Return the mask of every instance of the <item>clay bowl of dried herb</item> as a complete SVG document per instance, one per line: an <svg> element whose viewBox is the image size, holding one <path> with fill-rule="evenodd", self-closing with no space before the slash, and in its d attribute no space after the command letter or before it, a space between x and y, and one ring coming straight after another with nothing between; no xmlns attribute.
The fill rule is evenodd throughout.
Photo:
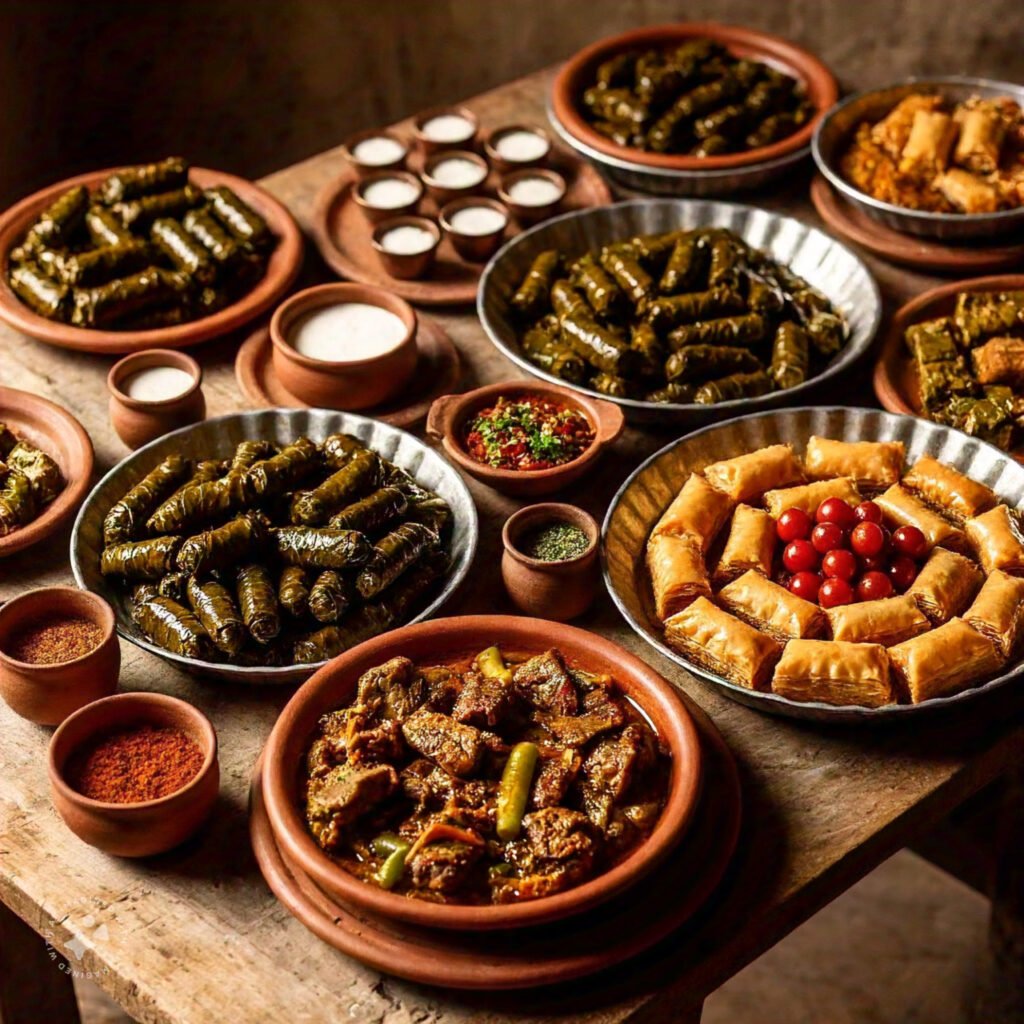
<svg viewBox="0 0 1024 1024"><path fill-rule="evenodd" d="M114 693L117 687L120 665L120 649L115 629L115 615L110 605L98 595L71 587L56 586L33 589L0 606L0 696L19 715L40 725L55 725L86 704Z"/></svg>
<svg viewBox="0 0 1024 1024"><path fill-rule="evenodd" d="M207 717L191 704L164 694L133 692L107 697L85 706L65 720L52 737L49 749L48 770L52 803L70 830L86 843L112 855L127 857L149 856L174 848L191 836L207 821L220 791L216 732Z"/></svg>

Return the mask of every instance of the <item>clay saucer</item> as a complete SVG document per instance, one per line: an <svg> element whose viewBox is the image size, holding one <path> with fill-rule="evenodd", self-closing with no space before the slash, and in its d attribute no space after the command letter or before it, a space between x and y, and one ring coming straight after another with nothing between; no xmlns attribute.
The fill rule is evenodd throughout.
<svg viewBox="0 0 1024 1024"><path fill-rule="evenodd" d="M61 406L32 393L0 386L0 420L20 439L26 440L53 458L60 468L65 484L56 498L45 507L35 520L0 539L0 558L21 550L49 536L62 526L82 501L88 491L94 460L92 442L79 421Z"/></svg>
<svg viewBox="0 0 1024 1024"><path fill-rule="evenodd" d="M461 377L462 365L458 350L438 321L420 314L418 320L417 344L419 349L419 361L413 376L409 392L379 407L360 411L360 415L366 415L401 428L412 426L424 418L434 400L456 388ZM240 347L236 355L235 374L240 390L254 407L309 408L306 404L286 390L280 382L274 370L269 327L264 325L253 332Z"/></svg>
<svg viewBox="0 0 1024 1024"><path fill-rule="evenodd" d="M301 231L286 207L259 186L245 179L221 171L192 166L189 179L201 189L225 184L265 219L277 240L263 277L250 291L230 305L209 316L173 326L141 331L117 331L81 328L46 318L34 312L17 297L8 284L8 253L44 208L63 192L79 184L94 188L110 173L111 169L96 171L70 178L32 194L0 214L0 319L30 337L60 347L96 354L125 354L153 348L179 348L199 343L239 328L273 306L287 292L301 269L304 242Z"/></svg>
<svg viewBox="0 0 1024 1024"><path fill-rule="evenodd" d="M469 262L458 255L449 239L443 238L432 270L422 279L399 279L388 274L372 244L373 225L369 223L353 199L353 189L359 180L355 169L348 167L340 176L327 184L317 197L310 229L324 260L339 276L352 281L381 286L412 302L425 305L455 305L474 302L485 262ZM610 204L613 199L608 186L593 167L564 153L553 153L544 165L562 174L568 185L568 192L559 207L559 213ZM501 176L493 169L476 194L496 199ZM425 195L419 205L419 214L436 219L439 212L437 202ZM410 171L417 174L422 166L422 154L415 153L406 162ZM513 219L506 231L506 239L518 234L521 226Z"/></svg>
<svg viewBox="0 0 1024 1024"><path fill-rule="evenodd" d="M740 783L735 760L716 729L701 712L692 712L700 737L704 775L704 792L683 842L660 868L619 897L593 911L541 927L511 932L468 932L423 928L369 915L331 898L283 854L277 843L263 801L259 764L250 791L250 835L257 862L271 890L293 915L324 942L376 970L421 983L460 989L497 990L522 989L554 984L597 973L640 954L670 936L694 916L721 883L738 843L741 813Z"/></svg>
<svg viewBox="0 0 1024 1024"><path fill-rule="evenodd" d="M943 243L937 240L902 233L876 220L838 194L822 175L817 175L812 181L810 195L817 212L829 227L841 236L858 244L872 253L897 264L920 270L946 274L980 273L1011 269L1024 263L1024 242L1020 241L1002 245L978 246Z"/></svg>
<svg viewBox="0 0 1024 1024"><path fill-rule="evenodd" d="M928 290L899 308L893 316L873 373L873 384L876 395L882 407L892 412L922 417L917 368L904 343L904 333L911 324L947 315L953 312L957 293L965 291L996 291L1024 289L1024 275L999 275L956 281ZM1019 449L1010 453L1019 461L1024 462L1024 450Z"/></svg>

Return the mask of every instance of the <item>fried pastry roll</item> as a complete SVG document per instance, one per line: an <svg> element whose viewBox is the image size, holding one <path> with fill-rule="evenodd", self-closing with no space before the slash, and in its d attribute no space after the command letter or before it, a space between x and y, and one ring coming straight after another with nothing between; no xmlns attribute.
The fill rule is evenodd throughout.
<svg viewBox="0 0 1024 1024"><path fill-rule="evenodd" d="M949 695L978 684L998 670L1002 658L992 641L973 629L961 619L953 618L942 626L890 648L889 655L900 683L905 687L910 702L915 704L938 697Z"/></svg>
<svg viewBox="0 0 1024 1024"><path fill-rule="evenodd" d="M929 630L932 625L913 599L907 595L893 597L833 607L826 611L834 640L858 643L875 643L887 647L893 646Z"/></svg>
<svg viewBox="0 0 1024 1024"><path fill-rule="evenodd" d="M986 486L949 467L929 455L922 455L903 478L902 484L931 505L960 520L975 517L993 507L997 501L996 495Z"/></svg>
<svg viewBox="0 0 1024 1024"><path fill-rule="evenodd" d="M1024 575L1024 541L1018 516L1005 505L1000 504L989 511L967 521L965 527L967 538L987 574L999 569L1014 575Z"/></svg>
<svg viewBox="0 0 1024 1024"><path fill-rule="evenodd" d="M718 595L718 602L735 616L781 642L794 638L807 638L820 636L825 630L825 614L817 605L793 594L785 588L754 571L750 570L723 588Z"/></svg>
<svg viewBox="0 0 1024 1024"><path fill-rule="evenodd" d="M854 479L858 487L882 489L898 482L902 471L905 449L903 443L898 441L867 441L849 442L812 436L807 443L804 459L808 477L817 480L842 476Z"/></svg>
<svg viewBox="0 0 1024 1024"><path fill-rule="evenodd" d="M653 536L664 534L689 535L698 542L701 554L705 554L732 510L734 503L733 499L715 488L700 474L692 473L683 487L655 526Z"/></svg>
<svg viewBox="0 0 1024 1024"><path fill-rule="evenodd" d="M747 501L765 492L800 482L804 479L803 467L789 444L776 444L730 459L718 462L705 467L704 474L713 486L726 493L736 502Z"/></svg>
<svg viewBox="0 0 1024 1024"><path fill-rule="evenodd" d="M990 574L973 602L963 615L964 621L995 644L1005 660L1013 655L1024 632L1024 579L1012 576L999 569Z"/></svg>
<svg viewBox="0 0 1024 1024"><path fill-rule="evenodd" d="M959 123L959 135L953 157L955 163L971 171L982 174L990 173L998 169L1001 148L1005 134L1005 124L994 104L981 101L974 106L959 108L954 117Z"/></svg>
<svg viewBox="0 0 1024 1024"><path fill-rule="evenodd" d="M855 483L850 477L839 477L834 479L817 481L806 485L767 491L764 496L765 505L774 519L778 519L783 512L791 508L799 508L813 518L818 507L826 498L835 497L840 498L852 506L859 504L862 498Z"/></svg>
<svg viewBox="0 0 1024 1024"><path fill-rule="evenodd" d="M882 510L886 518L896 526L911 525L921 530L931 547L941 546L960 551L964 550L966 541L963 531L933 511L906 489L897 483L888 488L884 493L875 498L875 502Z"/></svg>
<svg viewBox="0 0 1024 1024"><path fill-rule="evenodd" d="M981 585L983 578L981 570L968 558L943 548L934 548L917 577L907 592L933 624L938 625L961 613L967 606Z"/></svg>
<svg viewBox="0 0 1024 1024"><path fill-rule="evenodd" d="M950 115L940 110L919 110L914 113L909 134L901 154L899 165L900 174L908 176L928 179L940 172L946 167L957 132L957 127Z"/></svg>
<svg viewBox="0 0 1024 1024"><path fill-rule="evenodd" d="M792 639L787 643L773 675L771 690L778 695L792 700L821 702L836 706L853 705L878 707L894 702L889 660L886 650L881 644L805 639Z"/></svg>
<svg viewBox="0 0 1024 1024"><path fill-rule="evenodd" d="M999 204L998 190L988 182L965 170L955 167L949 169L934 179L933 184L952 205L962 212L968 214L990 213L997 211Z"/></svg>
<svg viewBox="0 0 1024 1024"><path fill-rule="evenodd" d="M710 597L711 590L698 542L692 537L661 534L650 538L647 545L647 565L651 578L657 616L662 621L685 608L694 600L702 596Z"/></svg>
<svg viewBox="0 0 1024 1024"><path fill-rule="evenodd" d="M714 580L719 583L726 583L740 576L749 570L761 573L765 577L770 577L776 537L775 524L771 516L763 510L741 504L735 509L723 550L714 573Z"/></svg>

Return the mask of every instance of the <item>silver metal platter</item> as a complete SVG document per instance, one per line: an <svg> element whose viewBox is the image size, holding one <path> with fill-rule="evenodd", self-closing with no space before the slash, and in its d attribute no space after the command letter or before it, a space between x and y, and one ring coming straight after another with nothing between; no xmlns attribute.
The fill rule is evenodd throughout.
<svg viewBox="0 0 1024 1024"><path fill-rule="evenodd" d="M666 657L689 672L717 686L730 698L769 713L808 720L866 724L901 720L964 706L1024 676L1024 662L1019 661L999 676L977 687L915 705L894 704L878 708L854 706L837 707L819 702L800 702L738 686L692 663L666 644L656 616L643 554L650 531L689 474L709 464L778 443L789 443L801 454L811 434L842 440L900 440L906 447L907 465L925 453L992 488L1011 508L1024 506L1024 466L1001 450L955 430L920 419L868 409L838 407L788 409L739 417L691 433L656 452L634 471L614 497L602 527L602 557L605 582L616 605L635 632Z"/></svg>
<svg viewBox="0 0 1024 1024"><path fill-rule="evenodd" d="M869 348L881 319L881 301L877 285L863 261L847 246L797 219L746 205L712 200L682 199L644 199L619 203L607 207L573 212L551 219L513 238L492 259L482 275L477 300L477 311L487 335L508 358L534 376L620 405L629 420L639 423L665 423L696 426L750 409L769 408L805 401L809 390L847 371ZM572 256L633 235L704 226L728 228L796 273L828 297L849 319L851 333L847 344L823 371L797 387L754 398L729 401L714 405L659 403L603 395L583 386L570 384L540 369L525 356L519 347L517 325L509 315L511 298L537 253L550 248Z"/></svg>
<svg viewBox="0 0 1024 1024"><path fill-rule="evenodd" d="M281 446L302 435L319 442L334 432L350 433L375 452L409 472L419 484L439 494L451 507L455 524L450 542L451 568L430 603L409 622L417 622L435 615L453 594L469 570L477 546L478 522L475 504L459 473L440 455L403 430L370 418L349 413L312 409L271 409L217 417L170 433L133 452L108 472L88 495L79 512L72 532L70 556L76 584L102 596L114 607L119 634L136 645L186 671L246 684L294 684L308 677L324 663L275 667L249 667L187 658L168 651L146 639L130 619L126 596L99 573L103 520L110 507L166 456L175 453L194 460L229 457L239 442L249 439L267 439Z"/></svg>

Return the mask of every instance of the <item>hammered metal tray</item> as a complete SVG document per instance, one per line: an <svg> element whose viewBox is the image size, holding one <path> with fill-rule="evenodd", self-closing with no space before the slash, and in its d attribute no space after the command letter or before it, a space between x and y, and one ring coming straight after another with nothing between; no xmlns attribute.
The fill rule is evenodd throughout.
<svg viewBox="0 0 1024 1024"><path fill-rule="evenodd" d="M905 444L907 465L926 453L992 488L1011 508L1024 506L1024 467L1003 451L953 429L915 418L868 409L841 407L791 409L739 417L691 433L656 452L635 470L614 496L602 528L602 558L604 578L611 597L632 628L657 651L687 671L721 688L726 696L766 712L800 719L862 723L897 720L958 708L1024 675L1024 661L983 685L917 705L890 705L879 708L852 706L836 707L818 702L800 702L738 686L692 663L665 643L656 615L643 555L649 533L690 473L714 462L778 443L790 443L801 454L811 434L848 441L871 440L900 440Z"/></svg>

